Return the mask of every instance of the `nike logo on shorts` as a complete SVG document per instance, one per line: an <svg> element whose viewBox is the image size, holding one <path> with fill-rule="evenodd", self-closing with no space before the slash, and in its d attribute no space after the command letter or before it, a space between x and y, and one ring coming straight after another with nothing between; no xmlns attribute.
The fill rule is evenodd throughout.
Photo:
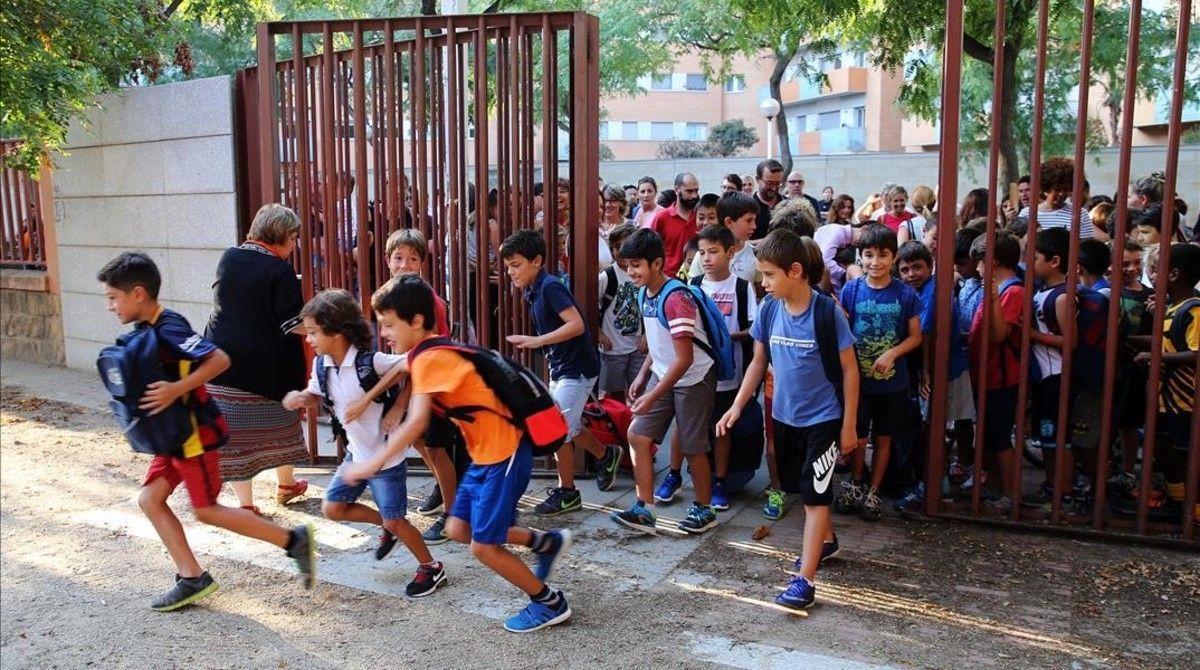
<svg viewBox="0 0 1200 670"><path fill-rule="evenodd" d="M819 495L824 494L830 485L835 467L840 451L836 442L833 442L827 450L817 458L813 465L814 472L813 483L815 493Z"/></svg>

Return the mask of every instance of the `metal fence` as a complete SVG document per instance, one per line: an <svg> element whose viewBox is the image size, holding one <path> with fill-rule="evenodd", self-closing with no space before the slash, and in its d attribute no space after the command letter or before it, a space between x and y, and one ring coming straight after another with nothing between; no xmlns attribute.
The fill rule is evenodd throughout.
<svg viewBox="0 0 1200 670"><path fill-rule="evenodd" d="M945 441L949 377L950 337L936 337L926 473L926 514L1050 528L1090 534L1112 534L1197 547L1194 513L1200 469L1200 421L1189 413L1186 430L1175 430L1172 444L1162 430L1166 415L1160 414L1159 395L1168 367L1176 379L1191 380L1193 409L1200 405L1200 383L1195 356L1191 362L1164 362L1164 323L1173 304L1167 293L1172 261L1170 245L1176 238L1175 192L1177 177L1192 0L1181 0L1172 81L1159 258L1144 388L1134 388L1133 393L1145 393L1146 405L1139 455L1119 467L1137 474L1136 486L1121 506L1107 487L1121 454L1114 418L1119 388L1130 381L1122 378L1118 363L1121 284L1121 243L1129 229L1130 154L1138 65L1141 0L1132 0L1123 106L1112 273L1113 295L1107 306L1102 383L1094 389L1100 441L1093 453L1075 446L1091 489L1088 493L1064 490L1063 477L1054 476L1050 504L1040 507L1020 504L1036 481L1022 480L1020 454L1029 435L1029 401L1033 384L1025 373L1019 376L1013 449L1008 452L1015 475L1004 482L1004 493L1013 502L1010 509L981 506L982 486L973 486L968 501L943 500L941 492L947 462ZM944 49L939 202L956 204L963 45L963 3L948 1ZM1073 361L1077 338L1075 319L1062 322L1062 392L1058 395L1055 446L1045 466L1062 473L1080 407L1069 390L1083 385L1084 372ZM1046 52L1050 2L1041 0L1038 5L1037 57L1030 170L1032 194L1041 193L1040 174L1045 106ZM1031 363L1033 268L1039 227L1036 196L1030 209L1028 236L1024 252L1026 299L1020 333L1020 370L1028 370ZM998 316L989 297L997 288L994 259L998 197L989 198L986 257L983 266L983 332ZM1089 85L1079 86L1074 181L1070 203L1082 203ZM975 380L976 416L973 457L977 469L985 463L984 445L990 395L985 376ZM1004 94L1002 71L1006 30L1004 1L995 4L993 101L997 104ZM1084 0L1079 81L1089 81L1094 34L1094 0ZM1069 305L1077 305L1080 235L1071 234L1064 294ZM950 333L953 283L948 281L936 284L937 334ZM1003 192L998 177L1000 128L998 115L993 115L988 188L993 195ZM1154 490L1160 477L1169 483L1185 483L1184 504L1166 504ZM955 208L943 205L938 218L939 230L956 230ZM937 268L954 267L954 244L939 244ZM980 369L988 370L989 347L982 347ZM1069 509L1062 504L1066 494L1078 499Z"/></svg>
<svg viewBox="0 0 1200 670"><path fill-rule="evenodd" d="M0 175L0 267L41 270L46 270L46 254L44 222L40 191L37 183L27 172L4 166ZM4 155L16 148L22 141L13 139L2 139L0 143L0 155Z"/></svg>

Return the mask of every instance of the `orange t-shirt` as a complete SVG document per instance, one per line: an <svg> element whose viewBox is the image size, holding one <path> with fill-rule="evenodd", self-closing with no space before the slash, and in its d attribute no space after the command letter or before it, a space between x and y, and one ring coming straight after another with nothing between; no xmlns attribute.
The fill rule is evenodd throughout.
<svg viewBox="0 0 1200 670"><path fill-rule="evenodd" d="M472 415L473 421L453 420L462 433L472 462L482 465L496 464L510 458L517 448L522 434L506 417L511 416L507 407L501 402L476 371L472 363L457 353L443 349L434 349L419 355L411 365L410 371L413 393L430 394L436 403L448 408L467 406L482 406L492 411L479 411Z"/></svg>

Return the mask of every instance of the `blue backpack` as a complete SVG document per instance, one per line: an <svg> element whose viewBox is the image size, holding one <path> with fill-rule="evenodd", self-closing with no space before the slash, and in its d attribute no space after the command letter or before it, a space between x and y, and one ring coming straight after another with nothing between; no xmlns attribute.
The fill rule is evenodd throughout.
<svg viewBox="0 0 1200 670"><path fill-rule="evenodd" d="M149 385L161 381L171 381L160 356L159 337L156 329L151 327L138 329L118 337L115 346L104 347L97 360L97 366L102 382L112 397L109 404L120 428L134 450L141 453L183 457L183 446L195 430L192 413L185 402L175 402L161 412L152 416L138 406Z"/></svg>
<svg viewBox="0 0 1200 670"><path fill-rule="evenodd" d="M664 328L670 328L663 306L669 294L676 290L688 290L697 306L709 342L693 338L693 343L713 359L718 371L718 380L725 381L736 379L736 373L732 340L727 328L724 315L707 294L699 287L686 284L672 277L664 284L659 294L659 306L656 310L656 316ZM638 304L643 313L646 300L646 288L642 287L638 293Z"/></svg>

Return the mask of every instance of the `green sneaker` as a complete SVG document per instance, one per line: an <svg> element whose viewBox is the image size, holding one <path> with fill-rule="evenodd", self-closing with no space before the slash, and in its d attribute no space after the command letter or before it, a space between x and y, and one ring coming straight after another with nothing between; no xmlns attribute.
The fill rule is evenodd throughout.
<svg viewBox="0 0 1200 670"><path fill-rule="evenodd" d="M310 590L316 583L316 553L315 530L313 524L309 523L294 527L291 532L292 540L287 553L295 562L299 571L303 577L305 588Z"/></svg>
<svg viewBox="0 0 1200 670"><path fill-rule="evenodd" d="M767 500L762 510L763 516L770 520L780 520L784 515L785 495L783 491L771 488L766 490Z"/></svg>
<svg viewBox="0 0 1200 670"><path fill-rule="evenodd" d="M193 604L217 591L219 587L207 571L195 578L183 578L176 574L176 583L170 590L154 599L150 605L153 610L161 612L170 612Z"/></svg>
<svg viewBox="0 0 1200 670"><path fill-rule="evenodd" d="M552 516L582 509L582 500L580 492L576 489L547 488L547 498L535 507L534 514L541 516Z"/></svg>

